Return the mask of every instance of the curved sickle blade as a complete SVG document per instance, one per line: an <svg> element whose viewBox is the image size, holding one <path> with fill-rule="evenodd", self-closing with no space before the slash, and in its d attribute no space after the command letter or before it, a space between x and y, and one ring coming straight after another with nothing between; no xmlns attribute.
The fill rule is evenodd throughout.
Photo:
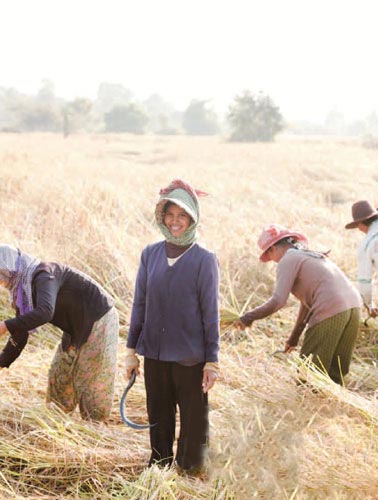
<svg viewBox="0 0 378 500"><path fill-rule="evenodd" d="M265 364L265 370L266 372L273 358L280 354L286 354L286 352L287 351L278 349L279 350L277 350L273 352L269 355L268 359Z"/></svg>
<svg viewBox="0 0 378 500"><path fill-rule="evenodd" d="M273 357L274 357L278 355L279 354L284 354L287 352L284 350L279 349L275 351L268 356Z"/></svg>
<svg viewBox="0 0 378 500"><path fill-rule="evenodd" d="M121 417L123 422L134 429L145 429L150 428L155 426L157 424L138 424L133 422L129 419L127 417L124 410L125 408L125 403L127 394L131 388L133 386L136 379L136 375L135 370L133 370L128 384L124 391L120 401L120 411Z"/></svg>

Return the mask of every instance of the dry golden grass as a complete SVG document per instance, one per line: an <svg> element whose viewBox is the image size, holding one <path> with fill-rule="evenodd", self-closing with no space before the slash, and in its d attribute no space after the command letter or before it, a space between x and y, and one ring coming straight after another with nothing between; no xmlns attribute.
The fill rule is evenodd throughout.
<svg viewBox="0 0 378 500"><path fill-rule="evenodd" d="M281 140L274 144L230 144L218 138L103 136L75 136L64 139L57 135L0 135L2 241L21 246L24 250L47 260L57 260L79 267L93 276L117 297L122 322L121 337L125 338L140 252L145 245L160 238L153 224L153 210L159 188L178 175L211 194L202 201L201 242L217 252L222 271L221 306L231 315L267 299L274 282L274 266L258 264L256 241L262 226L273 221L298 228L308 236L313 249L332 249L332 257L352 279L356 272L355 252L359 234L342 228L350 218L350 203L363 197L377 203L377 151L366 149L354 141ZM68 416L43 404L48 368L59 334L52 327L42 327L10 370L1 370L2 394L0 402L0 498L177 499L378 499L378 418L377 321L371 320L369 328L362 329L346 390L331 383L320 373L307 373L313 388L296 386L297 370L307 370L294 354L279 360L268 355L283 345L293 323L297 306L293 300L288 307L244 333L222 328L221 379L211 393L211 440L208 477L205 481L178 476L174 470L144 469L149 453L148 431L136 432L122 425L117 407L125 382L123 378L124 342L120 345L116 399L109 424L82 423L77 413ZM139 378L131 394L129 417L146 419L143 384ZM9 317L7 297L0 295L1 318Z"/></svg>

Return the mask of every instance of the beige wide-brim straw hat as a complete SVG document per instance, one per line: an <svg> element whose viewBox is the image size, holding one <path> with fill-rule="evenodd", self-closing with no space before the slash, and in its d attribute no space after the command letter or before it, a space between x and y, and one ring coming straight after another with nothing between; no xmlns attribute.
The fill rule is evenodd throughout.
<svg viewBox="0 0 378 500"><path fill-rule="evenodd" d="M357 228L359 223L369 219L373 216L378 215L378 211L366 200L362 200L355 202L352 206L352 215L353 221L345 225L345 229L350 229Z"/></svg>

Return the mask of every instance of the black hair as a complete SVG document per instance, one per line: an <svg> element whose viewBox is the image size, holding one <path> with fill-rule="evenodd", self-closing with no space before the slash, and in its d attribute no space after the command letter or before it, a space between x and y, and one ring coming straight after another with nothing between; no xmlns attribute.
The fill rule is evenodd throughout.
<svg viewBox="0 0 378 500"><path fill-rule="evenodd" d="M360 222L368 227L376 220L378 220L378 215L375 215L365 220L364 220Z"/></svg>
<svg viewBox="0 0 378 500"><path fill-rule="evenodd" d="M289 236L280 240L273 245L271 246L285 246L289 245L295 247L293 248L302 249L304 248L304 245L298 241L295 237L291 236Z"/></svg>
<svg viewBox="0 0 378 500"><path fill-rule="evenodd" d="M288 245L296 249L301 250L305 252L309 252L310 254L317 255L320 257L327 257L331 250L329 250L325 252L314 251L307 248L306 248L304 244L297 240L297 238L292 236L290 236L280 240L273 245L271 246L286 246Z"/></svg>
<svg viewBox="0 0 378 500"><path fill-rule="evenodd" d="M163 210L163 214L165 214L169 207L173 205L174 205L176 204L171 201L167 201L164 205Z"/></svg>

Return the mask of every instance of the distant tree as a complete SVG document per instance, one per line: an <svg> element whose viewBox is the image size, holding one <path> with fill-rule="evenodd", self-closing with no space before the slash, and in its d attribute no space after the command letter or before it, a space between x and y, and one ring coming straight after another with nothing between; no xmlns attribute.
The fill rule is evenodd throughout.
<svg viewBox="0 0 378 500"><path fill-rule="evenodd" d="M187 134L192 135L213 135L219 132L219 126L216 114L212 109L208 107L208 101L204 100L192 100L188 107L183 114L182 125Z"/></svg>
<svg viewBox="0 0 378 500"><path fill-rule="evenodd" d="M0 88L0 122L1 128L12 129L19 131L50 131L55 132L61 130L61 120L60 103L54 94L51 82L42 82L42 87L36 96L32 96L23 94L12 88Z"/></svg>
<svg viewBox="0 0 378 500"><path fill-rule="evenodd" d="M161 114L157 117L158 125L154 132L158 135L175 135L179 134L179 130L175 126L171 125L171 117L169 117L164 114Z"/></svg>
<svg viewBox="0 0 378 500"><path fill-rule="evenodd" d="M376 110L373 111L367 115L365 120L367 124L367 127L371 133L378 133L378 115Z"/></svg>
<svg viewBox="0 0 378 500"><path fill-rule="evenodd" d="M87 130L91 128L91 113L93 105L92 101L86 98L76 98L76 99L67 103L63 108L63 133L65 137L72 133L76 132L80 130Z"/></svg>
<svg viewBox="0 0 378 500"><path fill-rule="evenodd" d="M44 79L36 96L24 95L20 94L13 104L13 110L14 114L17 118L17 125L20 130L33 132L38 131L59 132L62 127L62 119L61 112L62 100L56 97L54 83L50 80Z"/></svg>
<svg viewBox="0 0 378 500"><path fill-rule="evenodd" d="M165 100L158 94L151 94L147 99L143 101L143 107L148 115L149 119L149 130L159 134L170 134L171 132L176 133L179 131L177 129L180 125L180 123L176 123L174 116L176 111L173 105Z"/></svg>
<svg viewBox="0 0 378 500"><path fill-rule="evenodd" d="M129 103L131 104L117 106L113 107L104 117L106 129L107 132L114 132L119 133L126 132L138 134L143 134L147 125L149 120L144 110L134 103Z"/></svg>
<svg viewBox="0 0 378 500"><path fill-rule="evenodd" d="M108 112L115 107L118 106L129 104L132 98L132 92L121 84L104 82L99 85L97 95L97 99L95 103L95 106L99 113L103 114Z"/></svg>
<svg viewBox="0 0 378 500"><path fill-rule="evenodd" d="M24 99L19 92L15 88L10 88L0 87L0 126L1 130L6 130L17 129L18 123L18 117L15 111L18 107L19 102Z"/></svg>
<svg viewBox="0 0 378 500"><path fill-rule="evenodd" d="M39 90L37 94L37 100L45 104L53 104L56 100L55 90L55 86L54 82L48 79L43 79Z"/></svg>
<svg viewBox="0 0 378 500"><path fill-rule="evenodd" d="M349 135L367 137L374 137L377 141L378 133L378 113L374 110L365 117L353 122L348 125L347 131Z"/></svg>
<svg viewBox="0 0 378 500"><path fill-rule="evenodd" d="M325 128L324 124L321 124L309 121L301 120L303 121L294 121L286 124L285 128L286 128L288 132L297 135L325 135L327 132Z"/></svg>
<svg viewBox="0 0 378 500"><path fill-rule="evenodd" d="M333 110L329 111L325 119L325 128L327 133L330 134L341 135L345 134L346 130L346 124L344 116L341 112L336 109L331 109Z"/></svg>
<svg viewBox="0 0 378 500"><path fill-rule="evenodd" d="M19 112L19 128L23 131L42 131L57 132L61 130L62 122L60 110L52 106L33 102Z"/></svg>
<svg viewBox="0 0 378 500"><path fill-rule="evenodd" d="M234 103L230 106L227 118L231 129L230 141L253 142L257 141L268 142L272 141L277 133L283 129L283 118L279 110L270 97L262 93L255 95L248 91L246 91L240 95L235 97Z"/></svg>

